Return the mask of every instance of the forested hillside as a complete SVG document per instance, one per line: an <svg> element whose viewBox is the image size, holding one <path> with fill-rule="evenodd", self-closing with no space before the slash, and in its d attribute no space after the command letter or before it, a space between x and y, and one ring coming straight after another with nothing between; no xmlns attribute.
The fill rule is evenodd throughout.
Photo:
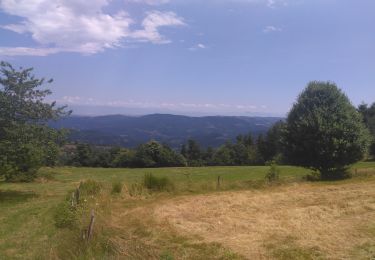
<svg viewBox="0 0 375 260"><path fill-rule="evenodd" d="M72 130L69 136L70 141L76 141L99 145L114 145L130 147L134 147L140 144L153 140L167 144L174 148L178 148L189 139L193 139L197 141L204 147L212 146L217 147L223 144L228 140L234 140L237 135L250 133L254 136L264 133L275 123L283 119L276 117L233 117L225 116L193 117L163 114L155 114L137 117L118 115L92 117L72 116L50 124L54 127L59 128L66 128Z"/></svg>

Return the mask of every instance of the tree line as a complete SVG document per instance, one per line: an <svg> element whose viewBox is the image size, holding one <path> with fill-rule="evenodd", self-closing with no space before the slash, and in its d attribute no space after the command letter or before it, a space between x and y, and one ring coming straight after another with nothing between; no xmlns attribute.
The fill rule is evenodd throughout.
<svg viewBox="0 0 375 260"><path fill-rule="evenodd" d="M121 147L114 147L98 146L80 143L64 145L61 150L55 164L82 167L99 167L110 168L108 167L120 168L124 167L137 168L168 167L183 167L188 166L192 167L203 166L233 166L256 165L264 165L266 162L275 159L281 161L280 144L279 145L282 122L274 125L265 136L261 135L254 139L251 133L244 135L238 135L235 142L229 141L217 148L210 147L206 148L201 147L197 141L191 139L181 146L181 150L175 150L166 144L163 144L156 141L150 141L141 145L134 149L130 149Z"/></svg>
<svg viewBox="0 0 375 260"><path fill-rule="evenodd" d="M50 90L41 88L53 80L37 79L32 73L32 69L14 68L10 63L0 62L0 176L7 181L31 180L36 177L39 168L43 166L52 166L57 164L93 167L148 167L238 165L263 165L269 161L300 166L318 171L323 179L341 178L346 174L349 166L358 161L375 155L375 103L371 105L362 104L356 109L347 97L333 82L310 82L298 97L286 119L276 124L264 135L260 135L255 138L250 134L239 135L234 142L228 141L220 147L203 149L195 140L189 140L177 151L164 144L153 141L141 145L135 149L129 149L117 147L99 147L86 144L64 145L65 131L48 128L48 122L67 116L72 112L65 107L58 107L55 102L48 102L44 99L51 94Z"/></svg>
<svg viewBox="0 0 375 260"><path fill-rule="evenodd" d="M98 146L80 143L66 145L62 147L59 157L57 159L56 164L80 167L128 168L176 167L225 166L242 166L265 165L271 162L282 164L292 163L285 157L295 158L299 155L290 156L285 154L291 149L285 149L285 134L287 125L286 121L280 121L272 126L267 133L258 135L256 138L250 133L243 135L238 135L234 141L229 140L219 147L215 148L211 147L203 148L197 141L190 139L177 150L172 149L168 144L151 141L141 145L134 149L119 147L114 147ZM357 110L362 116L363 123L367 126L372 136L375 137L375 102L370 106L362 103ZM375 141L372 141L367 156L368 159L375 156ZM317 141L313 138L311 138L312 143Z"/></svg>

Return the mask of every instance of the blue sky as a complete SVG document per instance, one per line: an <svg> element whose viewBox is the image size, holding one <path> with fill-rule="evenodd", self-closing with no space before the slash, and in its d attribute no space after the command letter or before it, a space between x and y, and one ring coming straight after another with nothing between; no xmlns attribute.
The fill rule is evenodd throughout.
<svg viewBox="0 0 375 260"><path fill-rule="evenodd" d="M195 115L285 115L298 95L310 80L331 80L344 90L355 105L364 102L375 102L375 1L369 0L126 0L0 0L0 59L18 66L34 67L36 75L54 79L51 98L74 109L76 114L130 114L169 113Z"/></svg>

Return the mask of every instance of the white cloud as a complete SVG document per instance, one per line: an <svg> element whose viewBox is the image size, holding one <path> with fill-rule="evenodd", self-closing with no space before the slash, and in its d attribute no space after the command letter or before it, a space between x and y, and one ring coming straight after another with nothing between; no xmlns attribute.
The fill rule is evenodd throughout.
<svg viewBox="0 0 375 260"><path fill-rule="evenodd" d="M17 47L0 47L0 56L46 56L48 55L57 53L61 51L60 49L56 48L37 48Z"/></svg>
<svg viewBox="0 0 375 260"><path fill-rule="evenodd" d="M156 11L148 13L142 23L143 29L136 31L132 31L130 26L136 23L125 11L121 10L116 13L112 14L105 13L102 9L108 6L110 0L61 0L57 1L45 0L0 0L0 9L5 13L23 18L22 21L16 24L6 24L1 26L1 28L22 34L30 34L32 38L38 45L36 48L18 47L13 48L7 47L0 47L0 55L33 55L42 56L63 51L68 52L77 52L85 54L93 54L104 50L108 48L113 48L120 47L126 39L130 39L155 43L168 43L170 41L160 34L158 30L160 26L176 26L184 24L183 20L174 13L170 12L158 12Z"/></svg>
<svg viewBox="0 0 375 260"><path fill-rule="evenodd" d="M161 35L158 31L159 27L168 26L181 26L185 25L185 24L182 18L177 16L174 12L167 12L151 11L153 12L148 12L146 17L142 23L143 29L133 32L131 36L136 39L145 41L149 41L155 43L169 43L170 41Z"/></svg>
<svg viewBox="0 0 375 260"><path fill-rule="evenodd" d="M76 105L99 106L103 106L123 108L153 108L157 109L162 108L172 108L178 110L184 110L188 109L193 110L195 109L199 111L203 109L207 110L216 111L232 110L235 111L248 111L257 110L265 108L264 106L260 107L250 104L227 104L219 103L221 104L207 103L187 103L181 102L181 103L159 102L161 103L153 102L142 101L128 100L106 100L108 101L99 100L77 96L65 96L57 100L58 103L65 104Z"/></svg>
<svg viewBox="0 0 375 260"><path fill-rule="evenodd" d="M207 47L207 46L201 43L199 43L189 48L190 51L195 51L201 49L206 49Z"/></svg>
<svg viewBox="0 0 375 260"><path fill-rule="evenodd" d="M280 32L282 31L282 29L278 27L274 26L266 26L263 30L264 33Z"/></svg>

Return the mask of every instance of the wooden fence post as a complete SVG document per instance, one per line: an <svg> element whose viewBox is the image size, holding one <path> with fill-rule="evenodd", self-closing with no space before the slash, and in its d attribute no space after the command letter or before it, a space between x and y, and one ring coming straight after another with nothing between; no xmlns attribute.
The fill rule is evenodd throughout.
<svg viewBox="0 0 375 260"><path fill-rule="evenodd" d="M75 192L75 197L77 206L79 204L80 194L80 188L78 187Z"/></svg>
<svg viewBox="0 0 375 260"><path fill-rule="evenodd" d="M76 202L75 196L75 192L72 192L71 199L71 206L74 207L75 205L75 200Z"/></svg>
<svg viewBox="0 0 375 260"><path fill-rule="evenodd" d="M220 189L221 176L219 175L217 179L217 189Z"/></svg>
<svg viewBox="0 0 375 260"><path fill-rule="evenodd" d="M91 210L91 217L90 222L87 233L87 240L90 240L91 237L93 232L93 227L95 219L94 210Z"/></svg>

